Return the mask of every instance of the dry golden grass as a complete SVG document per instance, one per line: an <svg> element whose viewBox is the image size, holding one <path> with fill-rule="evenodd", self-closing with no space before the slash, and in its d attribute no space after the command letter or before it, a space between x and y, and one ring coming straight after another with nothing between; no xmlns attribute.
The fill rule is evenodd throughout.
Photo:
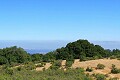
<svg viewBox="0 0 120 80"><path fill-rule="evenodd" d="M91 67L93 70L94 71L89 73L91 74L95 74L93 73L98 74L96 73L103 74L109 74L107 75L111 78L116 77L120 78L120 74L110 74L111 70L112 64L116 65L117 68L120 68L120 60L114 59L104 59L92 60L80 62L79 59L75 59L74 64L73 62L72 68L76 68L80 67L86 69L87 67ZM96 68L99 63L105 65L105 68L103 70L97 69Z"/></svg>
<svg viewBox="0 0 120 80"><path fill-rule="evenodd" d="M111 68L112 64L116 65L117 68L120 68L120 60L114 59L105 59L93 60L85 61L81 62L77 60L79 59L77 59L74 61L74 65L73 63L72 68L82 67L83 68L91 67L95 68L99 63L105 65L106 68Z"/></svg>
<svg viewBox="0 0 120 80"><path fill-rule="evenodd" d="M71 68L79 68L80 67L86 69L88 67L90 67L94 70L91 72L84 72L86 73L93 74L97 74L97 73L106 75L106 74L110 77L108 78L112 78L116 77L120 78L120 74L110 74L111 70L112 64L116 65L117 68L120 68L120 60L114 59L100 59L96 60L82 61L81 63L79 59L75 59L73 64L72 64ZM36 71L43 71L43 69L47 69L51 67L49 66L53 65L50 63L46 63L44 67L38 67L37 66ZM65 66L66 64L66 60L62 60L61 64L61 68L59 69L65 69L66 70ZM106 66L105 67L104 69L96 69L96 68L98 64L102 64Z"/></svg>
<svg viewBox="0 0 120 80"><path fill-rule="evenodd" d="M37 66L36 71L43 71L43 69L47 69L51 67L49 66L53 65L50 63L46 63L44 67L38 67Z"/></svg>

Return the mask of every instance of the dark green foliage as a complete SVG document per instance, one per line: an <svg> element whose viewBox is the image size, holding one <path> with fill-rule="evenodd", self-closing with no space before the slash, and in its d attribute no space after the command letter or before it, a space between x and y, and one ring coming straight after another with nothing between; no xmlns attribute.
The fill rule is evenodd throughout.
<svg viewBox="0 0 120 80"><path fill-rule="evenodd" d="M95 76L96 80L106 80L106 79L105 75L101 74L96 74Z"/></svg>
<svg viewBox="0 0 120 80"><path fill-rule="evenodd" d="M93 69L88 67L87 66L86 71L91 72L93 71Z"/></svg>
<svg viewBox="0 0 120 80"><path fill-rule="evenodd" d="M8 61L4 56L0 56L0 65L7 64L8 62Z"/></svg>
<svg viewBox="0 0 120 80"><path fill-rule="evenodd" d="M66 68L68 68L72 66L73 62L74 61L66 61Z"/></svg>
<svg viewBox="0 0 120 80"><path fill-rule="evenodd" d="M50 69L55 70L59 69L61 66L61 60L58 60L54 62L50 68Z"/></svg>
<svg viewBox="0 0 120 80"><path fill-rule="evenodd" d="M120 60L120 58L117 58L117 60Z"/></svg>
<svg viewBox="0 0 120 80"><path fill-rule="evenodd" d="M61 60L58 60L54 62L54 65L60 67L61 67Z"/></svg>
<svg viewBox="0 0 120 80"><path fill-rule="evenodd" d="M23 51L25 50L21 48L17 48L16 46L13 46L13 47L1 49L0 52L0 64L4 64L9 63L9 64L16 63L22 63L26 62L31 61L31 56L25 51Z"/></svg>
<svg viewBox="0 0 120 80"><path fill-rule="evenodd" d="M109 58L107 57L116 58L120 58L120 51L119 49L115 49L112 51L108 49L106 50L100 46L99 45L95 45L91 43L86 40L77 40L77 41L70 43L67 44L66 47L63 47L56 50L56 59L71 60L76 59L80 59L82 61L90 60L104 58Z"/></svg>
<svg viewBox="0 0 120 80"><path fill-rule="evenodd" d="M113 49L113 54L116 55L120 55L120 50L118 49Z"/></svg>
<svg viewBox="0 0 120 80"><path fill-rule="evenodd" d="M100 47L102 46L92 44L90 43L86 40L78 40L78 41L67 44L67 46L65 47L63 47L60 49L55 50L57 51L56 58L59 59L64 59L68 60L79 59L82 61L87 60L87 57L89 57L93 58L95 56L99 56L95 58L107 57L106 56L107 54L106 53L104 49L105 48Z"/></svg>
<svg viewBox="0 0 120 80"><path fill-rule="evenodd" d="M35 64L31 62L29 62L25 64L24 67L26 70L32 70L36 68Z"/></svg>
<svg viewBox="0 0 120 80"><path fill-rule="evenodd" d="M37 62L41 62L43 57L43 54L33 54L31 55L32 61Z"/></svg>
<svg viewBox="0 0 120 80"><path fill-rule="evenodd" d="M5 74L13 75L14 71L13 73L13 69L7 68L5 72L7 73Z"/></svg>
<svg viewBox="0 0 120 80"><path fill-rule="evenodd" d="M17 67L18 72L19 71L23 70L22 69L21 65L20 67Z"/></svg>
<svg viewBox="0 0 120 80"><path fill-rule="evenodd" d="M106 66L102 64L98 64L97 67L97 69L104 69L105 67Z"/></svg>
<svg viewBox="0 0 120 80"><path fill-rule="evenodd" d="M50 68L50 69L55 70L59 69L61 67L52 65Z"/></svg>
<svg viewBox="0 0 120 80"><path fill-rule="evenodd" d="M19 66L21 64L16 62L11 62L9 65L10 67Z"/></svg>
<svg viewBox="0 0 120 80"><path fill-rule="evenodd" d="M116 74L120 73L120 69L114 68L111 70L111 73Z"/></svg>
<svg viewBox="0 0 120 80"><path fill-rule="evenodd" d="M110 59L116 59L116 56L112 55L114 56L110 56Z"/></svg>
<svg viewBox="0 0 120 80"><path fill-rule="evenodd" d="M54 62L52 61L56 60L56 52L50 52L44 55L43 56L43 61L46 62Z"/></svg>
<svg viewBox="0 0 120 80"><path fill-rule="evenodd" d="M117 69L115 65L113 63L112 66L111 73L116 74L120 73L120 69Z"/></svg>

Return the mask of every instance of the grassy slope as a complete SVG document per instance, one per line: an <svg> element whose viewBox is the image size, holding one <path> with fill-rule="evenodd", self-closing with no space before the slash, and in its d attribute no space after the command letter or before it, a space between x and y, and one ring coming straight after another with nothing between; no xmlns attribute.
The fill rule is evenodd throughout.
<svg viewBox="0 0 120 80"><path fill-rule="evenodd" d="M45 71L38 72L33 70L33 71L22 69L24 70L18 71L14 69L13 73L14 71L13 75L6 74L4 70L0 70L1 74L0 72L0 80L91 80L91 79L85 76L83 69L72 69L65 71L61 70L57 69L59 70L51 70L49 69Z"/></svg>

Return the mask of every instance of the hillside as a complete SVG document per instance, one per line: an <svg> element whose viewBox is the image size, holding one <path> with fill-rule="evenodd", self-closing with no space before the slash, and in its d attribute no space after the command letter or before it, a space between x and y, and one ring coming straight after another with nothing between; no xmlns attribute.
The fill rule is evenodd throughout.
<svg viewBox="0 0 120 80"><path fill-rule="evenodd" d="M91 43L87 40L78 40L74 42L72 42L67 44L66 47L62 47L62 48L56 50L56 58L59 59L67 59L65 60L80 59L82 61L88 60L95 59L107 58L112 56L113 57L119 57L120 55L120 50L116 49L110 50L109 49L105 50L104 48L99 45L95 45Z"/></svg>
<svg viewBox="0 0 120 80"><path fill-rule="evenodd" d="M12 47L0 49L0 69L1 73L0 79L5 80L20 80L24 80L25 77L25 80L40 80L38 79L45 80L71 80L69 79L74 80L104 80L109 77L105 77L107 76L112 76L108 78L118 77L119 78L120 69L119 65L120 54L120 50L118 49L110 50L106 50L99 45L95 45L91 43L87 40L77 40L77 41L69 43L64 47L55 50L55 51L44 54L37 54L39 53L34 54L30 54L28 53L22 48L14 46ZM99 64L101 64L105 66L106 67L102 70L96 70L96 66ZM93 72L86 72L87 67L88 68L88 69ZM112 69L115 74L112 74ZM58 79L58 74L59 76L60 79ZM74 59L78 59L76 60L74 62ZM42 77L37 77L37 76L41 76ZM25 74L24 75L24 76L21 75ZM110 67L113 66L112 68ZM52 76L54 77L49 77Z"/></svg>
<svg viewBox="0 0 120 80"><path fill-rule="evenodd" d="M87 67L94 69L93 70L92 72L85 72L91 74L91 75L94 74L101 74L108 75L107 79L108 78L115 78L116 77L120 79L120 73L118 74L112 74L111 71L113 63L116 67L116 68L120 69L120 60L114 59L99 59L95 60L83 61L82 62L78 59L75 59L74 63L72 64L71 68L80 68L80 67L85 69L86 71ZM103 69L97 69L97 65L99 64L102 64L106 67Z"/></svg>
<svg viewBox="0 0 120 80"><path fill-rule="evenodd" d="M1 65L4 64L22 63L29 62L29 61L38 62L40 61L49 62L56 60L60 60L60 59L64 60L64 59L68 61L73 61L75 59L80 59L82 61L91 60L105 58L111 57L114 58L120 58L120 50L118 49L108 50L110 49L105 50L104 48L99 45L95 45L91 43L87 40L78 40L74 42L72 42L67 44L66 47L64 47L54 50L56 51L45 53L47 54L30 54L26 52L23 48L18 48L15 46L7 48L0 49L0 63Z"/></svg>

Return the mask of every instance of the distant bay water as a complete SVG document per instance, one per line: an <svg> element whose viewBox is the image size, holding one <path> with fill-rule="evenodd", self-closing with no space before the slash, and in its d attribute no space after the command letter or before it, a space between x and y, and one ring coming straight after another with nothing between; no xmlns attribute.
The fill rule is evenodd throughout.
<svg viewBox="0 0 120 80"><path fill-rule="evenodd" d="M24 50L31 54L37 53L41 54L45 54L52 51L55 51L51 49L52 50L48 49L26 49Z"/></svg>

